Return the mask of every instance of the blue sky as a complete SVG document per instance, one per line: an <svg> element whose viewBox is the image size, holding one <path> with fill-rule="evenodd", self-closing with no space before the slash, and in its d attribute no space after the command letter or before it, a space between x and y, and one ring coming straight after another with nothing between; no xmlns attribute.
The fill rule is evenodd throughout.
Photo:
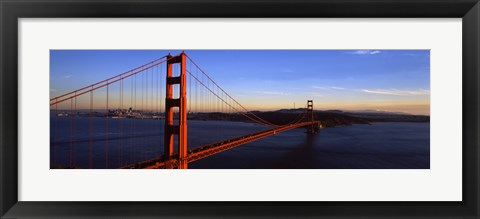
<svg viewBox="0 0 480 219"><path fill-rule="evenodd" d="M430 50L425 50L186 50L185 52L211 76L215 81L250 110L271 110L283 108L301 107L305 105L307 99L314 99L315 109L367 110L379 110L428 115L430 106ZM168 50L52 50L50 60L50 95L53 97L90 84L139 66L169 53L176 54L182 51Z"/></svg>

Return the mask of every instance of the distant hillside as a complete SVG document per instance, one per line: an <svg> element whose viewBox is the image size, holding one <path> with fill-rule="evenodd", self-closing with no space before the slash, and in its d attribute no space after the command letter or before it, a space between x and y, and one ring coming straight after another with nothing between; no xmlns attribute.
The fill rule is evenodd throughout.
<svg viewBox="0 0 480 219"><path fill-rule="evenodd" d="M334 127L340 125L365 124L369 124L373 122L430 122L430 116L416 115L411 115L403 113L391 113L383 111L344 112L340 110L329 110L327 111L315 111L315 118L319 120L324 127ZM255 112L259 117L277 124L285 124L295 119L300 113L305 112L305 109L281 109L283 110L268 112Z"/></svg>
<svg viewBox="0 0 480 219"><path fill-rule="evenodd" d="M377 113L346 113L346 115L349 115L354 117L367 119L373 122L430 122L430 117L428 116L419 115L399 114Z"/></svg>
<svg viewBox="0 0 480 219"><path fill-rule="evenodd" d="M315 111L315 118L319 120L324 127L333 127L341 125L364 124L369 124L373 122L429 122L429 116L423 116L403 114L389 114L385 112L379 113L373 113L363 112L361 113L345 112L338 110L331 110L327 111ZM255 111L254 113L261 118L272 123L279 124L287 124L293 121L297 121L302 118L298 116L305 112L305 109L281 109L283 110L265 112L259 111ZM190 115L190 119L209 120L245 121L248 122L251 120L240 114L225 114L216 112L214 113L202 113ZM305 122L309 118L303 118Z"/></svg>
<svg viewBox="0 0 480 219"><path fill-rule="evenodd" d="M330 110L324 111L314 111L316 120L317 118L324 127L333 127L341 125L364 124L369 124L375 122L430 122L430 116L413 115L402 113L393 113L382 111L364 110L366 111L352 111ZM283 109L275 111L270 111L266 112L260 111L254 111L255 115L265 120L275 124L286 124L302 119L298 116L307 111L303 108L298 108L296 109ZM211 112L209 113L188 113L188 119L193 120L212 120L235 121L250 122L252 121L243 115L238 113L233 113L229 114L218 112ZM105 112L96 111L92 114L97 117L105 117ZM152 117L152 114L146 113L141 113L145 116L140 117L143 119ZM86 112L78 112L78 116L89 116L90 114ZM158 114L159 119L164 118L164 114ZM173 117L177 118L179 114L175 113ZM307 121L308 118L304 117L302 121ZM115 113L111 111L110 115L114 115ZM52 113L56 113L53 110Z"/></svg>
<svg viewBox="0 0 480 219"><path fill-rule="evenodd" d="M315 111L316 118L318 118L325 126L330 127L338 125L361 124L366 124L374 122L430 122L430 116L418 115L412 115L400 112L392 112L373 110L352 111L330 110L324 111ZM272 113L277 113L298 114L306 109L283 109ZM285 117L280 115L276 115L280 117ZM269 115L266 113L262 115Z"/></svg>

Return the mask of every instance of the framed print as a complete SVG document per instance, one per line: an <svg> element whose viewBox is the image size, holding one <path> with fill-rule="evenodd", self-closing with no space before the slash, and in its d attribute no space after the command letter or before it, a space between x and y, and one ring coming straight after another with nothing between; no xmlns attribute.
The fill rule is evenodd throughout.
<svg viewBox="0 0 480 219"><path fill-rule="evenodd" d="M2 1L1 146L1 216L7 218L50 217L228 217L403 218L479 218L478 81L479 1L306 1L302 2L284 1L255 2L215 1L52 1Z"/></svg>

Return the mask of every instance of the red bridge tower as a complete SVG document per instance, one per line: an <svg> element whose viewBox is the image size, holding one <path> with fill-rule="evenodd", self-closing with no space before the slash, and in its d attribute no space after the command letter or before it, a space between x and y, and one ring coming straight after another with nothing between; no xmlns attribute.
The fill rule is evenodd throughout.
<svg viewBox="0 0 480 219"><path fill-rule="evenodd" d="M180 55L173 57L169 54L167 57L166 89L165 110L165 124L164 147L164 157L166 165L166 168L173 168L174 164L170 162L174 153L174 135L178 135L178 158L178 169L188 169L187 154L187 98L186 91L187 87L186 78L186 55L183 51ZM178 125L174 125L174 107L179 107L179 121ZM173 76L172 67L175 63L180 65L180 75L176 76ZM180 90L179 98L173 98L173 85L179 85L179 92Z"/></svg>
<svg viewBox="0 0 480 219"><path fill-rule="evenodd" d="M318 132L319 128L319 123L312 123L315 121L313 107L313 100L307 100L307 110L309 115L312 122L311 126L307 128L307 132L311 134Z"/></svg>

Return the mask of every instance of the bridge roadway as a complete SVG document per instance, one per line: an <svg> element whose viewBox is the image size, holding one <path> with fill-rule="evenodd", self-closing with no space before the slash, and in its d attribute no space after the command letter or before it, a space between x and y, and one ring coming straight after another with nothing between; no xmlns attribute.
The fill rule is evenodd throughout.
<svg viewBox="0 0 480 219"><path fill-rule="evenodd" d="M216 154L241 145L288 130L314 124L318 129L319 121L311 121L305 122L292 124L278 127L258 132L251 134L233 138L210 144L201 146L194 149L188 150L187 157L188 163L193 162L206 157ZM171 158L167 162L164 157L144 161L133 164L121 168L123 169L159 169L166 168L168 164L172 168L178 167L178 154L173 154Z"/></svg>

